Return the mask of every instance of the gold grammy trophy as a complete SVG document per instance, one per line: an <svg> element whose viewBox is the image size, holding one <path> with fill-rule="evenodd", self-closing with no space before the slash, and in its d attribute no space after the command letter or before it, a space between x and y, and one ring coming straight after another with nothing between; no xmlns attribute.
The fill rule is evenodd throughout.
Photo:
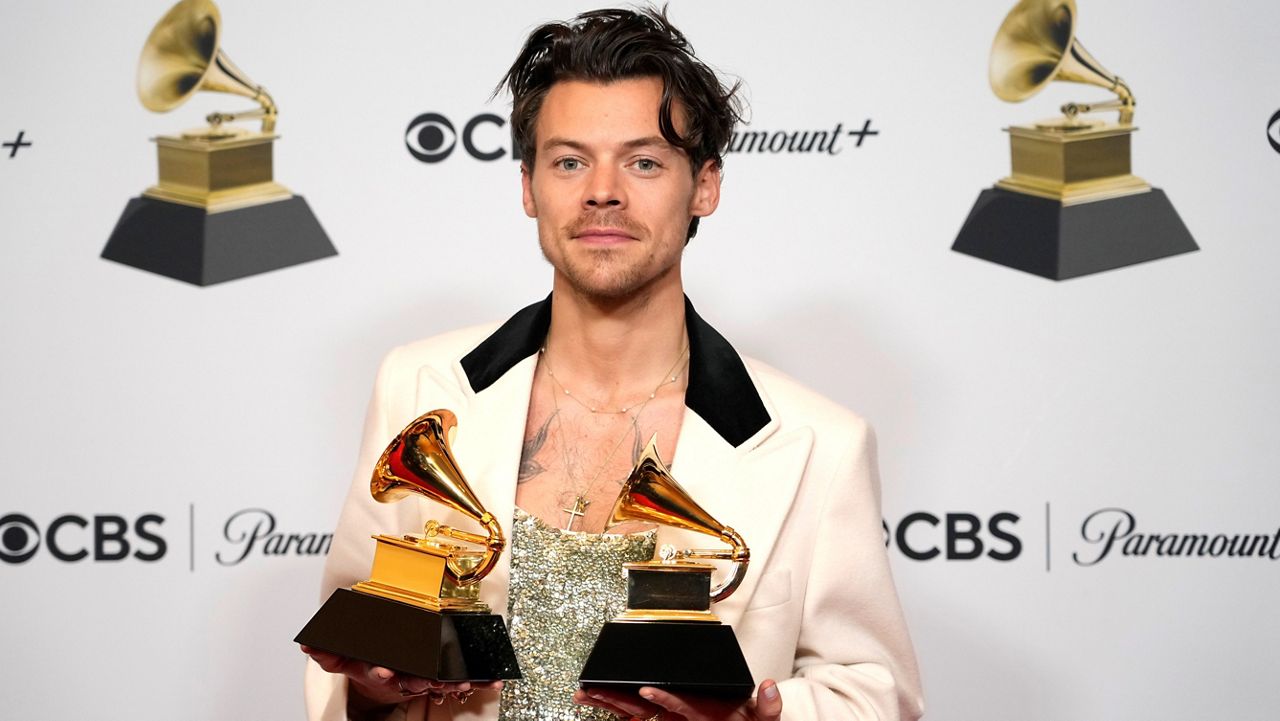
<svg viewBox="0 0 1280 721"><path fill-rule="evenodd" d="M457 682L521 678L504 620L479 599L479 582L494 568L506 544L501 526L476 498L452 456L449 441L456 426L456 416L443 408L417 418L392 441L375 465L370 491L376 501L387 503L418 495L451 508L485 527L484 536L428 521L422 535L375 535L376 547L370 578L347 589L337 589L295 639L298 643L424 678Z"/></svg>
<svg viewBox="0 0 1280 721"><path fill-rule="evenodd" d="M270 94L241 71L220 47L222 23L219 10L211 0L181 0L156 24L144 45L137 71L137 93L142 105L154 112L170 112L201 92L221 92L251 98L260 107L240 112L214 112L206 116L207 126L176 135L156 137L160 181L130 201L101 257L203 286L337 254L306 202L273 180L273 148L278 110ZM261 128L254 130L228 124L235 121L261 118Z"/></svg>
<svg viewBox="0 0 1280 721"><path fill-rule="evenodd" d="M637 689L646 686L710 696L746 698L754 691L754 681L731 627L722 624L710 605L729 597L744 579L750 560L750 550L738 532L714 519L674 479L658 455L655 436L646 447L612 508L607 528L629 522L645 522L687 530L718 538L730 546L728 550L677 549L664 544L656 561L623 564L627 579L627 606L624 612L603 627L578 679L583 688ZM718 585L711 587L714 566L704 560L730 561L733 567Z"/></svg>
<svg viewBox="0 0 1280 721"><path fill-rule="evenodd" d="M1009 128L1013 172L980 195L952 249L1056 280L1070 278L1199 249L1165 195L1132 172L1130 157L1135 98L1126 82L1102 66L1075 37L1077 13L1075 0L1021 0L1009 13L997 33L990 52L989 79L995 95L1008 102L1023 102L1057 80L1103 87L1116 97L1104 102L1063 104L1061 117ZM1116 123L1085 116L1106 110L1119 112Z"/></svg>

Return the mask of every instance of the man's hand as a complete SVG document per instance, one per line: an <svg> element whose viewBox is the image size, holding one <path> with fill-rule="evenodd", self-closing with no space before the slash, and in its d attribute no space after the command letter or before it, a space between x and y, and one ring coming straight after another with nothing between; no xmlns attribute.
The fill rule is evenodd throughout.
<svg viewBox="0 0 1280 721"><path fill-rule="evenodd" d="M452 695L464 702L474 690L499 689L503 686L501 681L477 684L467 682L453 683L434 681L397 673L389 669L322 651L303 645L300 650L309 655L325 672L344 674L347 678L353 695L360 697L351 699L351 705L367 709L379 706L392 706L412 697L427 695L437 704L442 703L447 695Z"/></svg>
<svg viewBox="0 0 1280 721"><path fill-rule="evenodd" d="M766 680L760 684L755 698L737 702L690 695L676 695L651 687L642 687L637 694L595 688L589 693L580 689L573 694L575 703L598 707L629 719L671 721L781 721L782 701L775 682Z"/></svg>

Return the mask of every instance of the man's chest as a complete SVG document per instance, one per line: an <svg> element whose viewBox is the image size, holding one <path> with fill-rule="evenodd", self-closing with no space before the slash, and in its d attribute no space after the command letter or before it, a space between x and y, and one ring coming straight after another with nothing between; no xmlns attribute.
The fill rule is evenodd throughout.
<svg viewBox="0 0 1280 721"><path fill-rule="evenodd" d="M614 502L649 439L656 434L661 455L668 460L673 457L684 411L683 396L657 398L625 413L596 413L535 394L531 401L526 422L517 482L516 503L527 512L556 527L595 533L603 532ZM615 530L626 532L637 529L620 528Z"/></svg>

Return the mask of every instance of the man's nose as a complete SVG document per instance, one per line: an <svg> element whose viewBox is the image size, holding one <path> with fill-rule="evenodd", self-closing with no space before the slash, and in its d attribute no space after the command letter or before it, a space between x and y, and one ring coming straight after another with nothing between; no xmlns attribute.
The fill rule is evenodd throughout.
<svg viewBox="0 0 1280 721"><path fill-rule="evenodd" d="M607 207L614 208L625 206L625 194L620 174L615 168L605 166L595 168L591 174L584 200L584 205L589 208L598 209Z"/></svg>

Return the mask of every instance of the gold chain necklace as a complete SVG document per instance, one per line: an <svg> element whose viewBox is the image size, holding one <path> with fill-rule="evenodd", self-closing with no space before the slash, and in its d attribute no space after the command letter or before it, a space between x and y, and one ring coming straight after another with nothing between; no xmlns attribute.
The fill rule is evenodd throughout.
<svg viewBox="0 0 1280 721"><path fill-rule="evenodd" d="M596 472L584 487L572 489L574 501L571 507L562 509L567 515L564 531L572 531L574 523L586 514L586 509L590 502L588 497L619 448L633 432L638 432L639 418L649 403L663 386L676 382L680 375L677 371L688 350L687 345L683 348L675 361L649 395L640 401L615 411L600 411L575 396L556 378L548 360L545 344L540 350L544 367L554 386L559 387L563 394L571 398L594 414L602 413L614 415L627 413L630 409L637 409L626 429L613 446ZM565 440L566 436L563 426L563 418L560 414L559 395L552 387L551 392L555 416L560 436L560 448L566 476L572 478Z"/></svg>
<svg viewBox="0 0 1280 721"><path fill-rule="evenodd" d="M540 350L547 374L564 395L570 398L594 414L624 414L638 405L642 406L649 401L654 399L663 386L676 382L679 376L675 371L688 349L687 344L682 350L676 361L649 395L640 401L624 406L617 410L605 409L587 403L570 391L555 374L546 355L546 347L545 344ZM555 395L553 391L553 401Z"/></svg>

